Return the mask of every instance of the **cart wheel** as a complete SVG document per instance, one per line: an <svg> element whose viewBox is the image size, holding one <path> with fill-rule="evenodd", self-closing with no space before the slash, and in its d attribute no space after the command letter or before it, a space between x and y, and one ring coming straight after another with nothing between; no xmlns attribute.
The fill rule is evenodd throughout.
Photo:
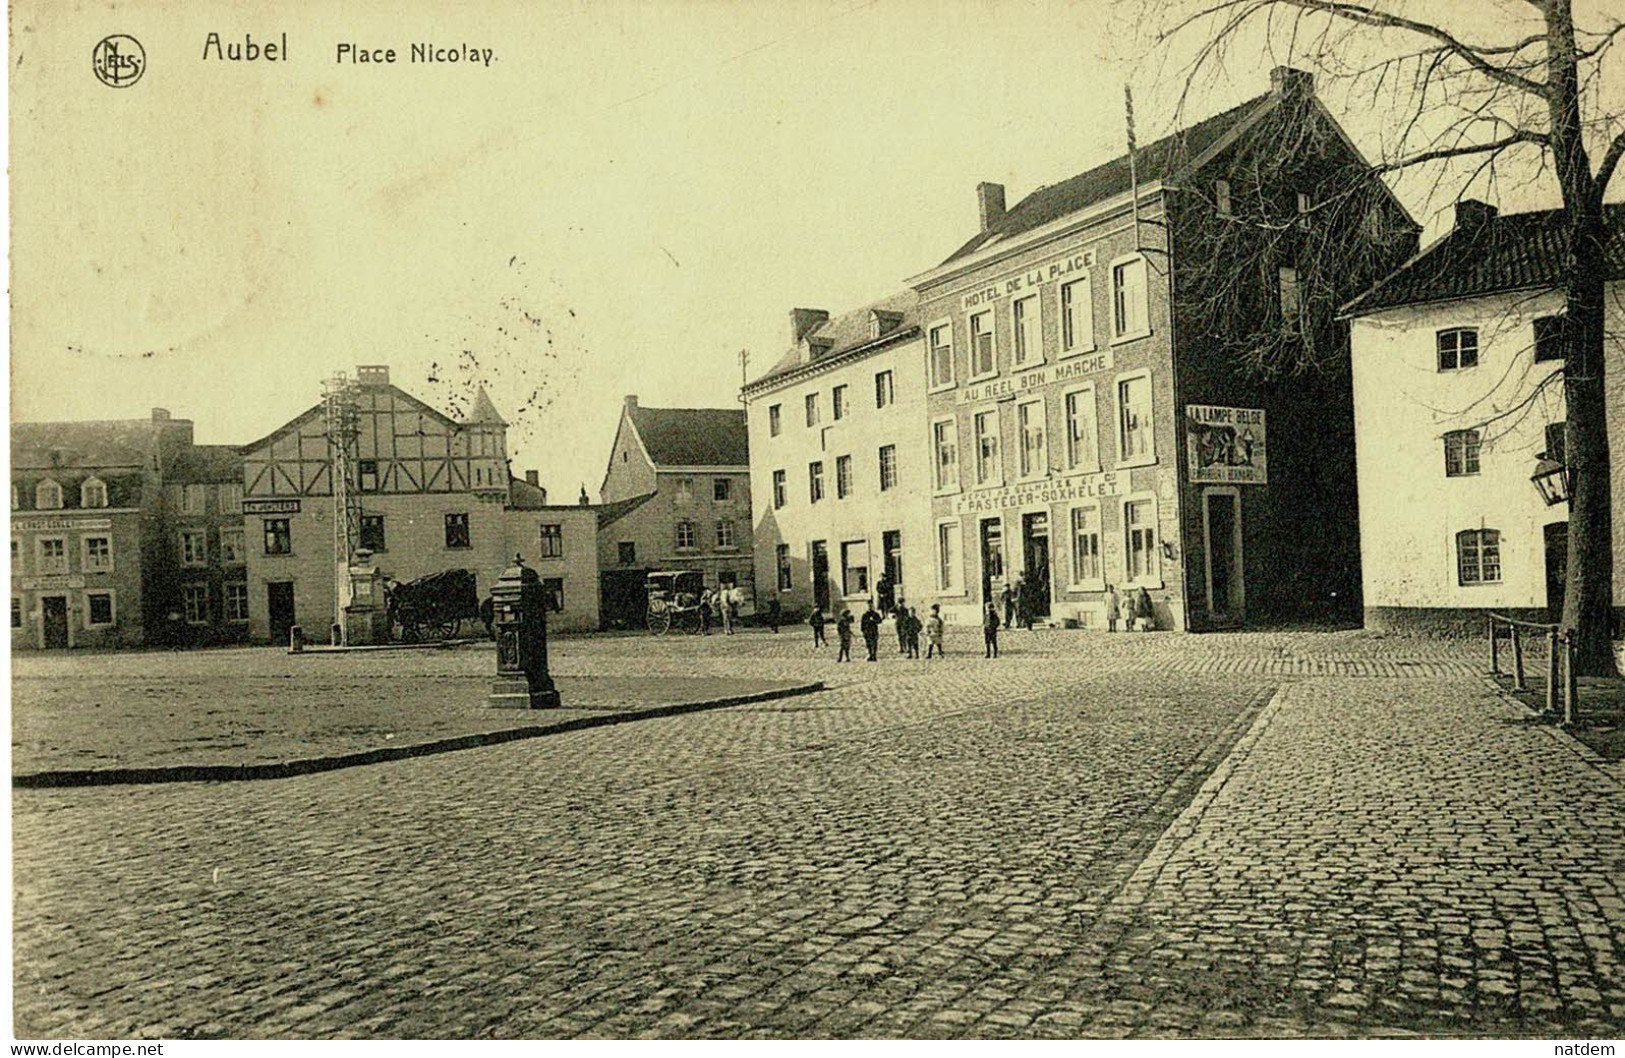
<svg viewBox="0 0 1625 1058"><path fill-rule="evenodd" d="M699 609L694 609L685 616L688 623L687 631L692 635L700 635L703 627Z"/></svg>
<svg viewBox="0 0 1625 1058"><path fill-rule="evenodd" d="M421 637L421 628L414 622L402 623L400 638L401 642L406 643L417 643Z"/></svg>
<svg viewBox="0 0 1625 1058"><path fill-rule="evenodd" d="M664 635L670 630L671 616L669 611L657 611L650 610L647 614L647 624L649 632L654 635Z"/></svg>
<svg viewBox="0 0 1625 1058"><path fill-rule="evenodd" d="M445 640L453 638L459 630L461 623L461 619L450 619L440 624L437 629L438 634L440 639Z"/></svg>

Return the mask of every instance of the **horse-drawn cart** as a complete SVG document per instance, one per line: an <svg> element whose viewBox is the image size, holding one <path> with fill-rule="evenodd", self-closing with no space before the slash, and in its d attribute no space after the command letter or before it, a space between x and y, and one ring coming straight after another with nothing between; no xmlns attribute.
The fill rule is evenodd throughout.
<svg viewBox="0 0 1625 1058"><path fill-rule="evenodd" d="M650 572L646 578L648 602L646 622L650 634L663 635L675 626L692 634L699 634L702 630L700 603L704 590L703 572L696 570Z"/></svg>
<svg viewBox="0 0 1625 1058"><path fill-rule="evenodd" d="M392 637L408 643L434 639L449 639L455 637L464 620L480 618L480 609L475 574L468 570L445 570L407 582L394 584L387 594Z"/></svg>

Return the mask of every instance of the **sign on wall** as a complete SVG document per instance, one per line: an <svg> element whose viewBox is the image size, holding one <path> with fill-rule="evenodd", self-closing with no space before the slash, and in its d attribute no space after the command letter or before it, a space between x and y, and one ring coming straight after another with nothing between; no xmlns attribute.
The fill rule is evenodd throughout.
<svg viewBox="0 0 1625 1058"><path fill-rule="evenodd" d="M1078 250L983 283L975 289L961 295L960 311L968 311L1002 298L1017 297L1034 291L1043 284L1081 276L1096 263L1093 250Z"/></svg>
<svg viewBox="0 0 1625 1058"><path fill-rule="evenodd" d="M1200 405L1186 405L1186 443L1190 481L1196 484L1268 484L1265 414L1263 410Z"/></svg>
<svg viewBox="0 0 1625 1058"><path fill-rule="evenodd" d="M1084 500L1121 494L1121 480L1117 472L1109 471L1061 481L1043 481L972 491L958 497L954 500L954 515L961 516L969 514L991 513L1007 509Z"/></svg>
<svg viewBox="0 0 1625 1058"><path fill-rule="evenodd" d="M985 382L963 387L955 392L955 402L960 405L1017 397L1050 384L1084 377L1093 373L1109 370L1115 365L1112 351L1110 348L1066 359L1053 364L1028 369Z"/></svg>
<svg viewBox="0 0 1625 1058"><path fill-rule="evenodd" d="M242 506L243 513L260 515L275 514L293 514L300 513L300 499L244 499Z"/></svg>
<svg viewBox="0 0 1625 1058"><path fill-rule="evenodd" d="M19 531L66 531L111 529L113 520L103 517L75 518L51 517L47 518L15 519L12 527Z"/></svg>

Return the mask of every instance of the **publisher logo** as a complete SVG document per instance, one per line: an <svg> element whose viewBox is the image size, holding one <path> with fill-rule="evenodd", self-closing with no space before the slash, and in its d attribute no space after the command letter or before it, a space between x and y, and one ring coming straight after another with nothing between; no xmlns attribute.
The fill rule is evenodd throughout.
<svg viewBox="0 0 1625 1058"><path fill-rule="evenodd" d="M93 49L92 64L94 73L102 83L115 88L127 88L141 79L146 67L146 57L142 45L132 36L121 34L114 34L102 39Z"/></svg>

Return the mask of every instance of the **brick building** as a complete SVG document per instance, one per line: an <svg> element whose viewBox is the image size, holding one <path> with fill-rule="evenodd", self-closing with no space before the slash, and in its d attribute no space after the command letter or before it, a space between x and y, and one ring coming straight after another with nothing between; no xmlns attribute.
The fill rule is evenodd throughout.
<svg viewBox="0 0 1625 1058"><path fill-rule="evenodd" d="M1149 591L1159 628L1214 628L1315 608L1352 607L1358 595L1352 416L1345 341L1324 336L1320 370L1293 374L1249 371L1232 357L1226 329L1269 326L1293 343L1327 333L1337 304L1356 293L1365 273L1384 274L1413 252L1417 228L1315 98L1310 76L1284 68L1272 72L1272 91L1139 150L1134 171L1125 156L1035 192L1007 210L1002 186L980 185L981 230L940 265L913 280L926 344L928 441L932 468L933 595L952 619L973 620L981 602L1021 573L1033 585L1039 619L1102 625L1107 585ZM1297 247L1313 238L1339 249L1310 275ZM1239 297L1235 311L1216 319L1202 314L1221 289ZM1362 202L1359 215L1331 207Z"/></svg>
<svg viewBox="0 0 1625 1058"><path fill-rule="evenodd" d="M155 587L165 600L170 641L177 644L204 644L245 641L248 637L249 624L245 529L242 508L243 458L235 445L194 445L178 453L165 478L162 499L171 531L169 560L160 567L166 572L155 579Z"/></svg>
<svg viewBox="0 0 1625 1058"><path fill-rule="evenodd" d="M668 409L640 407L636 395L625 400L602 486L598 536L605 624L613 627L641 623L644 616L643 574L651 570L701 570L708 588L739 586L747 594L746 613L756 601L749 471L749 445L744 411L727 409Z"/></svg>
<svg viewBox="0 0 1625 1058"><path fill-rule="evenodd" d="M822 310L796 309L790 313L790 347L773 368L744 388L753 461L751 483L758 604L776 595L787 617L800 617L816 605L829 614L848 606L858 613L871 598L883 605L923 597L930 582L930 452L926 442L924 350L914 292L908 291L833 319Z"/></svg>

